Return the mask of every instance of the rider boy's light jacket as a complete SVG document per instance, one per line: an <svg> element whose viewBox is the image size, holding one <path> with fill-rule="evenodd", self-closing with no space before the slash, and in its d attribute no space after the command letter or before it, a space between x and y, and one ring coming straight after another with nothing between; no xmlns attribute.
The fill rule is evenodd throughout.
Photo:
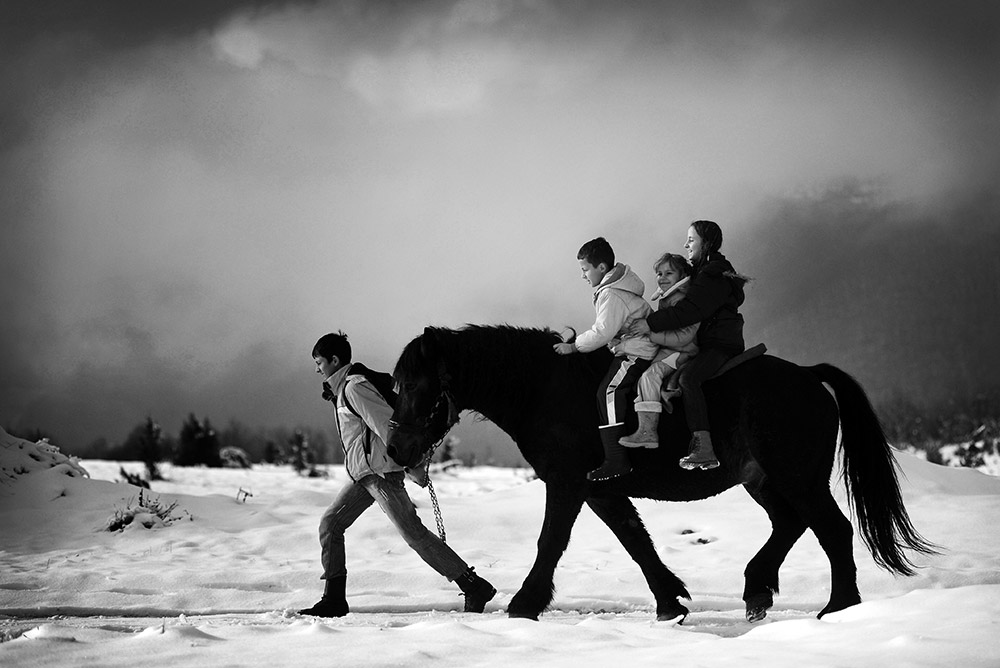
<svg viewBox="0 0 1000 668"><path fill-rule="evenodd" d="M626 265L618 262L594 290L594 301L596 316L595 324L576 338L576 347L581 352L591 352L607 344L616 356L628 355L650 360L656 356L658 348L646 335L626 337L625 332L632 323L649 315L653 311L643 297L645 283Z"/></svg>
<svg viewBox="0 0 1000 668"><path fill-rule="evenodd" d="M387 472L403 471L402 467L397 464L387 455L388 423L393 411L374 387L362 374L351 374L351 365L347 365L335 373L327 380L336 398L336 419L345 454L345 467L350 477L356 481L372 474L383 476ZM350 406L361 416L355 415Z"/></svg>

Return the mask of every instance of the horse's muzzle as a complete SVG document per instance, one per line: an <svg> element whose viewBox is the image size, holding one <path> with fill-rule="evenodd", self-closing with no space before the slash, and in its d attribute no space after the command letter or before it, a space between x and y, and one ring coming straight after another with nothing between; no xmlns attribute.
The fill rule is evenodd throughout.
<svg viewBox="0 0 1000 668"><path fill-rule="evenodd" d="M423 439L416 433L404 426L396 424L390 424L387 448L387 453L394 462L406 468L411 468L415 466L421 461L423 454L420 441Z"/></svg>

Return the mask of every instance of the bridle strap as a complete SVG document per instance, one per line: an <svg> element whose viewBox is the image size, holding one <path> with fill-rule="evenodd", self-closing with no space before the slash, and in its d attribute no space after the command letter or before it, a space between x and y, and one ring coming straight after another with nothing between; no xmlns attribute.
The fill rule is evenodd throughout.
<svg viewBox="0 0 1000 668"><path fill-rule="evenodd" d="M460 420L460 412L450 388L451 377L441 360L438 364L438 369L440 392L428 416L418 423L403 423L393 420L389 420L390 427L406 431L426 431L430 429L434 420L441 411L447 411L445 418L445 427L441 440Z"/></svg>

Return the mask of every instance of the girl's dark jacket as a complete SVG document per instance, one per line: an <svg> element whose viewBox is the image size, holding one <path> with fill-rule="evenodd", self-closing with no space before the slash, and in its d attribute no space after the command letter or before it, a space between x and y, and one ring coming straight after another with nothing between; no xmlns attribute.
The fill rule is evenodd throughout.
<svg viewBox="0 0 1000 668"><path fill-rule="evenodd" d="M679 329L700 322L697 341L700 348L719 348L734 355L743 351L745 347L743 336L743 318L738 309L745 297L743 286L748 280L737 273L722 253L712 253L697 269L685 297L675 305L652 313L645 320L653 332Z"/></svg>

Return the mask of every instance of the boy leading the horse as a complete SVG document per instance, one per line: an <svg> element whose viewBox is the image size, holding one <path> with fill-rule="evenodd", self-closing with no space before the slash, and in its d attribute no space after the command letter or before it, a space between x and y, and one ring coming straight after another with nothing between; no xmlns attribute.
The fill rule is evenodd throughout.
<svg viewBox="0 0 1000 668"><path fill-rule="evenodd" d="M636 385L658 351L658 346L651 341L646 333L629 334L629 326L642 321L652 310L643 297L645 284L627 265L615 262L615 255L611 246L602 236L585 243L577 254L583 277L594 289L593 300L597 317L591 328L577 337L574 343L560 343L553 346L556 352L563 355L578 352L590 352L607 345L615 356L608 371L599 387L597 398L601 423L599 431L605 455L604 464L587 474L589 480L605 480L625 475L631 471L628 455L619 440L624 434L626 413L631 408Z"/></svg>
<svg viewBox="0 0 1000 668"><path fill-rule="evenodd" d="M377 503L406 542L428 565L450 581L455 581L465 596L465 611L481 613L496 593L496 589L484 579L445 543L423 525L404 486L404 468L389 458L386 448L392 409L368 376L370 372L360 364L352 364L352 350L345 333L326 334L318 340L312 351L317 373L324 377L322 397L334 404L336 421L345 452L345 467L350 479L321 518L319 531L325 592L319 602L299 613L322 617L341 617L349 613L345 590L347 577L344 534L365 510Z"/></svg>

